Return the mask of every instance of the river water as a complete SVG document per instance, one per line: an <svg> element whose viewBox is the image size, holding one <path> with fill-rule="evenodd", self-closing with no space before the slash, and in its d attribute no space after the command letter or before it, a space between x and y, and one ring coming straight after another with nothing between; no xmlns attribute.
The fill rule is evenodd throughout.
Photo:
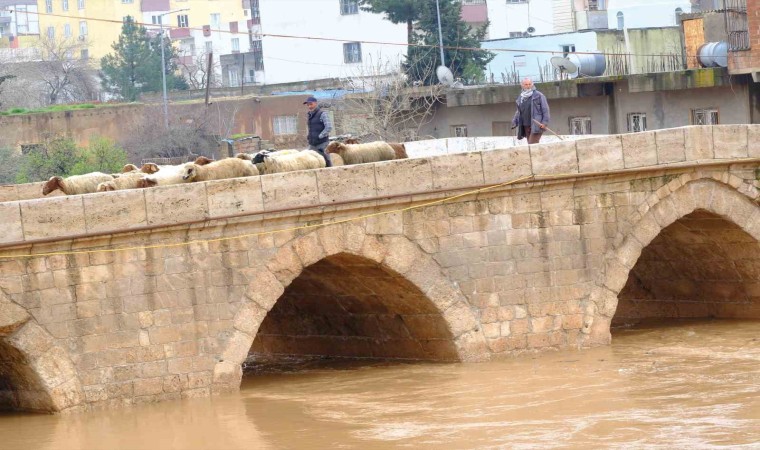
<svg viewBox="0 0 760 450"><path fill-rule="evenodd" d="M285 370L245 377L241 392L209 399L197 399L91 413L57 416L14 414L0 416L0 449L144 449L177 448L239 449L512 448L581 447L592 448L710 448L728 446L760 449L760 321L699 321L665 325L652 324L613 333L613 346L588 350L528 354L506 360L471 364L342 364L326 366L305 363L298 371Z"/></svg>

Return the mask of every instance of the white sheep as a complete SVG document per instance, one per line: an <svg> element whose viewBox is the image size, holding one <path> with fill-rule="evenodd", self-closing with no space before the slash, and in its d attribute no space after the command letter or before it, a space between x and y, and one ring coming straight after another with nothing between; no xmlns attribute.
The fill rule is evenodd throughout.
<svg viewBox="0 0 760 450"><path fill-rule="evenodd" d="M346 144L335 141L329 144L326 151L331 154L337 154L341 156L345 164L349 165L367 163L396 159L396 153L391 145L383 141L379 141L363 144Z"/></svg>
<svg viewBox="0 0 760 450"><path fill-rule="evenodd" d="M112 180L98 184L96 191L99 192L103 192L127 189L133 189L146 187L146 184L143 179L145 174L139 171L132 172L123 173L116 177Z"/></svg>
<svg viewBox="0 0 760 450"><path fill-rule="evenodd" d="M342 166L346 165L342 157L337 153L331 153L330 156L331 162L333 167Z"/></svg>
<svg viewBox="0 0 760 450"><path fill-rule="evenodd" d="M212 162L206 165L200 165L193 163L186 163L183 169L182 176L184 181L190 182L205 181L230 178L254 176L259 175L258 169L249 161L237 158L226 158L221 160Z"/></svg>
<svg viewBox="0 0 760 450"><path fill-rule="evenodd" d="M326 167L325 159L318 153L312 150L304 150L284 153L286 151L276 152L272 153L264 157L263 162L264 169L262 174L268 174L288 172L300 170L318 169Z"/></svg>
<svg viewBox="0 0 760 450"><path fill-rule="evenodd" d="M95 192L100 183L110 181L115 178L111 175L99 172L93 172L88 174L73 176L64 179L59 176L51 177L43 186L42 194L47 195L52 192L59 189L67 195L73 195L91 193Z"/></svg>
<svg viewBox="0 0 760 450"><path fill-rule="evenodd" d="M148 187L170 185L183 183L183 173L184 165L161 165L161 166L151 163L144 164L140 170L147 175L142 178L142 187Z"/></svg>

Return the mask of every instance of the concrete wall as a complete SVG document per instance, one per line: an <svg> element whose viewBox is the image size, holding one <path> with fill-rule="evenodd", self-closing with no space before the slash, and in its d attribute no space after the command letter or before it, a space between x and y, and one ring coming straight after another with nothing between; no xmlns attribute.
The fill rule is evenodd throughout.
<svg viewBox="0 0 760 450"><path fill-rule="evenodd" d="M617 28L617 13L622 12L624 16L624 27L629 28L660 27L678 26L675 10L679 7L685 13L691 12L691 2L686 0L608 0L608 23L610 28Z"/></svg>
<svg viewBox="0 0 760 450"><path fill-rule="evenodd" d="M27 401L19 407L55 410L94 408L202 396L239 388L242 364L252 349L288 353L288 342L303 341L306 348L325 348L319 336L350 336L349 355L471 360L510 355L527 349L572 348L610 343L610 326L622 291L645 248L667 227L697 210L716 215L740 227L743 241L719 232L716 243L760 242L760 193L756 178L760 153L760 126L718 126L685 128L522 147L146 189L0 203L0 284L0 361L11 376L10 397ZM330 317L332 321L308 321L294 312L292 300L318 292L309 269L324 260L347 277L330 276L328 288L338 295L312 318ZM716 311L723 317L760 318L760 301L753 281L744 283L705 311ZM659 317L695 317L698 310L674 310L664 303L646 309ZM760 249L755 245L739 258L747 271L760 264ZM436 204L428 202L496 183L504 185ZM357 353L368 337L384 340L371 354ZM261 328L270 341L261 348L253 344ZM345 307L353 307L360 322L351 322ZM697 281L715 280L712 274L692 274ZM532 173L549 178L524 182ZM656 286L650 277L641 286ZM273 324L265 325L272 310ZM285 297L282 312L276 305Z"/></svg>
<svg viewBox="0 0 760 450"><path fill-rule="evenodd" d="M499 1L487 2L489 25L488 39L502 39L509 38L509 32L525 32L529 26L535 28L535 35L542 35L554 33L553 17L545 13L552 10L552 0L535 0L530 2L520 3L510 3Z"/></svg>

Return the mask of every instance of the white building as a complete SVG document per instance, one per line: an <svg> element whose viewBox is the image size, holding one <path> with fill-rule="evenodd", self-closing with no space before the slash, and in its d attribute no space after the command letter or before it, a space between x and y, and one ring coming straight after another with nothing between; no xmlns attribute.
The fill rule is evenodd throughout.
<svg viewBox="0 0 760 450"><path fill-rule="evenodd" d="M608 0L607 12L609 27L619 29L630 28L657 27L676 26L678 23L676 18L678 14L691 12L692 4L691 0Z"/></svg>
<svg viewBox="0 0 760 450"><path fill-rule="evenodd" d="M256 73L256 82L270 84L338 77L360 76L381 64L389 63L389 71L397 68L406 52L407 29L405 24L393 24L381 15L361 11L356 0L252 0L252 8L257 5L260 19L260 34L252 33L253 48L260 50L263 60L263 71ZM400 45L373 44L367 41L396 43ZM273 34L304 37L300 38L273 36Z"/></svg>
<svg viewBox="0 0 760 450"><path fill-rule="evenodd" d="M487 2L487 13L490 24L488 35L488 39L498 39L523 36L527 33L534 35L542 35L555 33L554 26L554 18L552 12L553 0L504 0L498 1L492 0ZM468 0L463 0L463 13L466 11ZM466 19L467 15L463 14Z"/></svg>

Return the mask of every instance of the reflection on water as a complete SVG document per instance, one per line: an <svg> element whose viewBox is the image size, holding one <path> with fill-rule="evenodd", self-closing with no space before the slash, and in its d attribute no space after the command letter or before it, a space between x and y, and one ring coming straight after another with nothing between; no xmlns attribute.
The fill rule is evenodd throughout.
<svg viewBox="0 0 760 450"><path fill-rule="evenodd" d="M666 327L653 325L621 330L613 335L613 346L589 350L525 355L513 359L477 364L343 364L326 367L309 360L304 371L289 370L247 377L239 394L68 416L0 415L0 448L220 448L463 448L630 447L650 446L700 448L728 445L760 446L760 321L700 321Z"/></svg>

